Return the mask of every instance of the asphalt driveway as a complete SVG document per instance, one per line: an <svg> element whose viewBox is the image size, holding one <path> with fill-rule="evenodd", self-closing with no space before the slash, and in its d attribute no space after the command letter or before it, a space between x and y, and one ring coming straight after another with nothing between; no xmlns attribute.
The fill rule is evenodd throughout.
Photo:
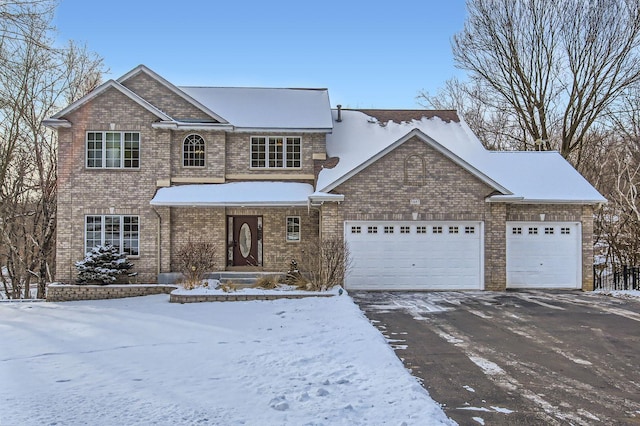
<svg viewBox="0 0 640 426"><path fill-rule="evenodd" d="M519 291L515 292L449 292L415 293L360 292L350 293L374 325L380 329L413 375L420 379L434 400L442 404L447 415L462 425L537 425L541 424L560 425L623 424L640 425L640 301L577 292Z"/></svg>

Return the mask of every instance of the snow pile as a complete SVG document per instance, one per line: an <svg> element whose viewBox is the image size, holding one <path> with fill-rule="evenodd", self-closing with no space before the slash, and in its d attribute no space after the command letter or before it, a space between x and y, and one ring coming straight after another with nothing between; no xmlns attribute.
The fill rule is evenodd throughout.
<svg viewBox="0 0 640 426"><path fill-rule="evenodd" d="M166 294L128 299L38 304L0 304L0 329L3 342L0 354L0 398L3 402L0 420L1 425L75 425L80 424L103 425L186 425L197 424L222 425L245 424L287 425L454 424L403 366L379 332L373 328L348 296L291 300L188 304L168 304Z"/></svg>
<svg viewBox="0 0 640 426"><path fill-rule="evenodd" d="M619 298L640 299L640 291L636 290L596 290L592 293Z"/></svg>

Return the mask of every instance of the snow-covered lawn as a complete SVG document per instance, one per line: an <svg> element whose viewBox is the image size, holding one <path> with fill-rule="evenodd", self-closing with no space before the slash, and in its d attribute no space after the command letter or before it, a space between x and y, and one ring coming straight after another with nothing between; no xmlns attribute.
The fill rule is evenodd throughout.
<svg viewBox="0 0 640 426"><path fill-rule="evenodd" d="M169 304L167 295L114 300L56 303L0 303L0 425L238 425L345 425L368 424L415 425L454 424L408 372L377 330L370 324L347 294L335 297L289 300L186 304Z"/></svg>

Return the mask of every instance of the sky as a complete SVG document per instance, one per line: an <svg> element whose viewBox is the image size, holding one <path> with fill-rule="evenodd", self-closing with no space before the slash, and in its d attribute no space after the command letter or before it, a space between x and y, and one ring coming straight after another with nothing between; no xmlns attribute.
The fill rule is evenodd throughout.
<svg viewBox="0 0 640 426"><path fill-rule="evenodd" d="M391 2L335 0L313 1L275 1L159 0L155 1L117 0L98 2L83 0L60 0L54 23L57 28L59 44L71 39L87 45L88 49L100 55L109 71L104 80L116 79L138 65L144 64L174 84L188 86L309 87L328 88L332 107L341 104L346 108L421 108L415 98L423 89L433 94L450 78L464 74L454 66L451 50L451 37L462 29L466 13L464 0L399 0Z"/></svg>

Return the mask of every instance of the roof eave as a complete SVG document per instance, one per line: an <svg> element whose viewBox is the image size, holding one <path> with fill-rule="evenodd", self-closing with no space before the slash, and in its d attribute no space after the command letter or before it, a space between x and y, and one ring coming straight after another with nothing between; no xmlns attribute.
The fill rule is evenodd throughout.
<svg viewBox="0 0 640 426"><path fill-rule="evenodd" d="M497 196L487 197L486 202L495 203L499 202L513 204L562 204L585 205L596 205L609 203L606 199L556 199L537 199L521 197Z"/></svg>
<svg viewBox="0 0 640 426"><path fill-rule="evenodd" d="M184 201L168 202L151 200L150 205L154 206L175 207L305 207L309 204L307 200L301 201L273 201L251 202L192 202Z"/></svg>
<svg viewBox="0 0 640 426"><path fill-rule="evenodd" d="M72 123L67 120L61 119L56 119L50 118L42 121L42 122L45 126L53 129L64 128L70 128L72 127Z"/></svg>
<svg viewBox="0 0 640 426"><path fill-rule="evenodd" d="M152 123L152 128L157 129L182 130L233 130L235 127L229 124L213 123L187 123L176 121L162 121L160 122Z"/></svg>
<svg viewBox="0 0 640 426"><path fill-rule="evenodd" d="M261 132L287 132L310 133L332 133L333 129L332 127L326 128L327 127L316 128L318 127L300 128L272 127L245 127L235 126L234 128L236 132L242 133Z"/></svg>

